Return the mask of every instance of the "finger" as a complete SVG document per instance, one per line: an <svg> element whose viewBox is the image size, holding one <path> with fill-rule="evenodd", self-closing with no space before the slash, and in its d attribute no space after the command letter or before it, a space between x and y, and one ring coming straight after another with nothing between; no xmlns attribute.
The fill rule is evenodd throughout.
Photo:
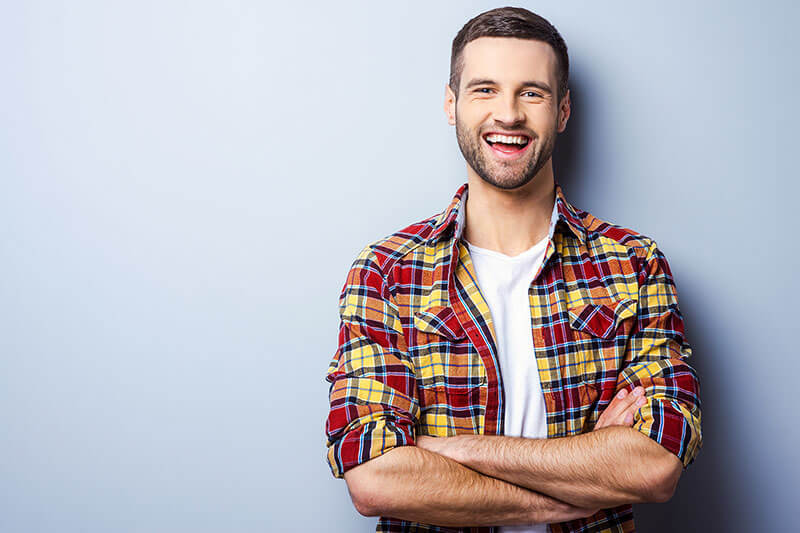
<svg viewBox="0 0 800 533"><path fill-rule="evenodd" d="M624 404L623 411L627 411L632 408L637 406L638 402L644 397L644 388L640 386L636 386L632 392L628 394L624 400Z"/></svg>
<svg viewBox="0 0 800 533"><path fill-rule="evenodd" d="M625 388L615 394L608 406L603 411L598 418L595 428L597 429L615 424L614 418L618 416L622 400L628 395L628 391Z"/></svg>
<svg viewBox="0 0 800 533"><path fill-rule="evenodd" d="M613 417L620 413L624 409L625 401L628 397L630 395L627 389L623 389L617 393L612 400L603 413L608 417Z"/></svg>
<svg viewBox="0 0 800 533"><path fill-rule="evenodd" d="M645 396L640 396L636 401L632 403L631 408L630 410L635 413L636 412L642 407L647 404L648 400Z"/></svg>
<svg viewBox="0 0 800 533"><path fill-rule="evenodd" d="M632 403L636 401L638 397L637 392L638 387L629 392L627 389L623 389L616 395L607 409L609 412L609 416L620 423L622 422L622 418L627 410L629 409Z"/></svg>
<svg viewBox="0 0 800 533"><path fill-rule="evenodd" d="M612 402L604 412L604 416L603 425L617 425L628 424L626 416L630 411L639 409L639 404L642 400L644 391L643 387L638 386L630 393L625 389L619 392L614 398Z"/></svg>
<svg viewBox="0 0 800 533"><path fill-rule="evenodd" d="M643 396L636 399L625 413L624 422L625 426L631 426L633 423L636 414L639 410L643 406L647 403L647 399Z"/></svg>

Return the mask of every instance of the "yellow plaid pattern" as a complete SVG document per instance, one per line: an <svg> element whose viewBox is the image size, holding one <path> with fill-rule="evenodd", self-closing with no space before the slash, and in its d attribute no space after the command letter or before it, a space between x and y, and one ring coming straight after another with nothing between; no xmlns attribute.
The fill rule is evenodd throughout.
<svg viewBox="0 0 800 533"><path fill-rule="evenodd" d="M463 203L468 185L460 186L447 210L367 245L353 262L341 294L339 342L325 378L330 384L330 410L326 423L327 460L334 477L341 478L346 470L398 446L414 444L415 435L503 434L504 407L503 378L496 355L495 332L489 308L480 291L467 247L460 238L463 227ZM686 467L694 460L702 444L699 379L687 360L691 355L669 265L653 239L599 219L570 205L556 182L558 220L544 258L529 291L534 352L547 411L548 438L564 437L590 431L617 391L643 385L648 402L637 411L633 427L678 456ZM634 531L632 506L625 505L580 520L550 525L551 531ZM448 528L381 517L376 531L492 531L496 528Z"/></svg>

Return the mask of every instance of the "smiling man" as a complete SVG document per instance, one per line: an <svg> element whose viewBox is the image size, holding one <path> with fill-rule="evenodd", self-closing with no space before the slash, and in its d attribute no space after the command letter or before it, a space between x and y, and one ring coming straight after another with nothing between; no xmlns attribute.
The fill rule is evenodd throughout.
<svg viewBox="0 0 800 533"><path fill-rule="evenodd" d="M454 39L444 108L466 162L467 178L444 211L365 246L352 265L340 296L339 346L328 368L330 411L326 421L327 459L334 477L344 478L356 509L365 516L379 516L377 531L543 532L548 531L635 531L632 503L669 501L683 470L694 460L702 444L699 386L678 305L676 289L667 260L651 238L603 220L569 204L554 176L551 158L557 134L564 131L570 114L567 48L557 30L544 19L522 8L499 8L470 19Z"/></svg>

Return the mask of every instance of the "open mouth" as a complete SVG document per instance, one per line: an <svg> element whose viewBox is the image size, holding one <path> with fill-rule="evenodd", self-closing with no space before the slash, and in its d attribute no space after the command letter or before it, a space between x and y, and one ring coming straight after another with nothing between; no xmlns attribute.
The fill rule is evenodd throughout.
<svg viewBox="0 0 800 533"><path fill-rule="evenodd" d="M497 153L505 155L516 155L524 151L530 143L531 139L526 135L504 135L490 132L483 136L484 141Z"/></svg>

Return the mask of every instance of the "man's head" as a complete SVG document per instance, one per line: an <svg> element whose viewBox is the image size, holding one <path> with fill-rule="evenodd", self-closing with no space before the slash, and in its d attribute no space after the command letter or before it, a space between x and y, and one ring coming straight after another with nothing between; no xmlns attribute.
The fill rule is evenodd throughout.
<svg viewBox="0 0 800 533"><path fill-rule="evenodd" d="M505 7L490 10L480 14L468 21L457 34L452 43L450 67L449 85L458 98L463 66L463 49L470 42L481 37L507 37L542 41L552 47L558 61L556 73L558 102L562 99L568 90L569 62L567 47L563 39L554 26L542 17L523 8Z"/></svg>
<svg viewBox="0 0 800 533"><path fill-rule="evenodd" d="M446 89L445 108L450 124L455 124L459 146L470 168L486 182L504 189L512 189L525 185L550 161L557 133L564 130L570 111L568 80L568 59L566 45L556 29L541 17L524 9L507 7L490 10L471 19L459 32L453 41L450 80ZM513 137L495 137L492 133L513 135Z"/></svg>

